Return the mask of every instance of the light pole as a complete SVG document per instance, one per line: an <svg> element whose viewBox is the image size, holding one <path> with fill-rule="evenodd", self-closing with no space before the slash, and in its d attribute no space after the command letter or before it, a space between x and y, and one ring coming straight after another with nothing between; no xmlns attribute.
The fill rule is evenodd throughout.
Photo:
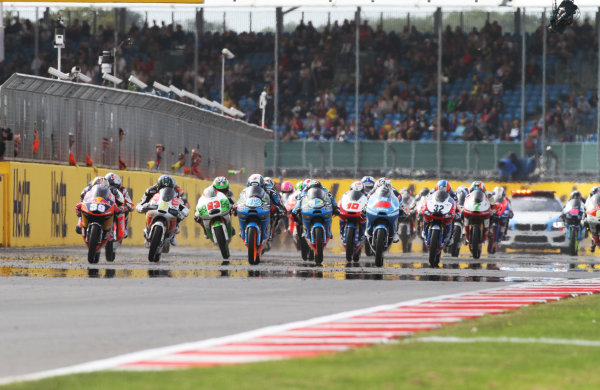
<svg viewBox="0 0 600 390"><path fill-rule="evenodd" d="M233 53L226 48L223 48L221 54L222 52L222 67L221 88L221 104L224 105L224 83L225 79L224 75L225 71L225 59L232 59L236 56Z"/></svg>
<svg viewBox="0 0 600 390"><path fill-rule="evenodd" d="M115 47L113 49L114 64L113 65L113 74L116 78L117 76L117 51L121 48L123 44L127 44L128 46L132 44L131 38L127 38L121 42Z"/></svg>

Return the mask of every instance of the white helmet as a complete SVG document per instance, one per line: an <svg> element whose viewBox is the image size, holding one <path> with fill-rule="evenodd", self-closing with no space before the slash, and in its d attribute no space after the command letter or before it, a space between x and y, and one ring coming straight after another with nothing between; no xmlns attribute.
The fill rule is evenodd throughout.
<svg viewBox="0 0 600 390"><path fill-rule="evenodd" d="M264 179L263 179L262 175L258 174L252 174L248 179L247 184L248 188L250 186L256 186L263 187L264 183Z"/></svg>
<svg viewBox="0 0 600 390"><path fill-rule="evenodd" d="M358 191L362 192L364 189L364 184L360 181L355 181L357 182L353 182L350 186L350 190Z"/></svg>

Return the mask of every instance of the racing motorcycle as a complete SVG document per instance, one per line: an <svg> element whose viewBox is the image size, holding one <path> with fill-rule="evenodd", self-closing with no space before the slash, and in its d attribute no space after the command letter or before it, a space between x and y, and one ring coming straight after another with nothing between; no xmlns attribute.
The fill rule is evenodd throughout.
<svg viewBox="0 0 600 390"><path fill-rule="evenodd" d="M417 202L413 202L411 206L411 214L412 214L416 224L416 232L423 232L423 216L422 212L424 208L426 200L427 200L427 196L422 196ZM422 235L420 233L419 236L423 241L422 252L427 252L427 247L424 240Z"/></svg>
<svg viewBox="0 0 600 390"><path fill-rule="evenodd" d="M405 217L400 220L398 228L399 234L400 239L402 244L402 250L404 253L411 252L412 248L412 240L414 237L414 216L411 209L411 203L412 199L403 197L401 203L400 201L400 206L404 212Z"/></svg>
<svg viewBox="0 0 600 390"><path fill-rule="evenodd" d="M142 209L138 207L138 212L146 212L146 226L144 230L145 244L149 249L148 261L152 262L159 262L162 253L168 253L170 249L170 242L176 233L178 220L187 217L189 210L179 198L177 192L172 188L166 187L159 190Z"/></svg>
<svg viewBox="0 0 600 390"><path fill-rule="evenodd" d="M366 220L364 215L367 202L367 198L362 191L352 190L345 193L342 197L339 203L340 213L339 217L341 221L345 222L344 230L340 232L346 255L347 262L358 262L360 258L362 247L364 243L364 233Z"/></svg>
<svg viewBox="0 0 600 390"><path fill-rule="evenodd" d="M567 238L569 243L568 250L568 254L571 256L576 256L579 248L579 243L584 237L585 231L582 222L586 215L585 214L583 203L580 199L569 199L563 209L562 216L567 232Z"/></svg>
<svg viewBox="0 0 600 390"><path fill-rule="evenodd" d="M323 252L329 240L329 232L331 228L332 214L333 207L326 192L321 188L310 188L302 199L300 211L302 219L303 231L303 235L311 250L316 264L318 265L322 264L323 258Z"/></svg>
<svg viewBox="0 0 600 390"><path fill-rule="evenodd" d="M429 263L432 268L437 268L440 262L441 252L444 245L444 237L450 232L446 232L446 226L452 223L454 219L456 210L456 204L448 192L442 191L437 191L427 197L422 213L423 214L424 228L423 232L425 244L429 252Z"/></svg>
<svg viewBox="0 0 600 390"><path fill-rule="evenodd" d="M492 207L489 232L488 235L488 246L487 250L489 254L493 254L497 251L498 245L504 237L511 216L511 212L509 200L505 197L502 199L492 198Z"/></svg>
<svg viewBox="0 0 600 390"><path fill-rule="evenodd" d="M585 206L586 213L585 222L589 230L592 237L593 244L596 246L600 246L600 194L596 194L591 197L586 201Z"/></svg>
<svg viewBox="0 0 600 390"><path fill-rule="evenodd" d="M388 250L393 242L393 237L396 232L396 227L400 212L400 205L398 199L394 194L391 188L387 186L382 186L375 191L369 198L366 210L367 221L366 234L367 241L375 255L375 263L377 267L383 267L384 252Z"/></svg>
<svg viewBox="0 0 600 390"><path fill-rule="evenodd" d="M240 225L240 234L248 250L248 261L250 265L254 265L259 264L263 247L270 237L270 221L271 207L268 194L258 186L250 186L243 190L234 208L237 212Z"/></svg>
<svg viewBox="0 0 600 390"><path fill-rule="evenodd" d="M460 250L464 240L463 234L462 211L464 204L466 196L464 193L461 192L457 194L456 210L453 222L453 227L452 236L449 245L447 246L447 250L451 255L453 257L458 257L460 253Z"/></svg>
<svg viewBox="0 0 600 390"><path fill-rule="evenodd" d="M202 224L208 237L220 250L223 259L228 259L230 256L229 245L233 235L233 230L231 220L232 205L230 203L228 198L221 191L217 191L212 187L208 187L199 198L196 207L195 216L198 223Z"/></svg>
<svg viewBox="0 0 600 390"><path fill-rule="evenodd" d="M462 211L465 237L472 255L473 259L479 259L481 254L482 243L486 241L490 222L491 210L491 206L485 193L479 190L475 190L468 195L465 200L465 204Z"/></svg>
<svg viewBox="0 0 600 390"><path fill-rule="evenodd" d="M107 186L99 185L94 185L85 195L81 205L81 231L84 241L88 247L88 262L93 264L98 263L101 249L109 240L113 239L114 219L115 214L118 210L114 196Z"/></svg>
<svg viewBox="0 0 600 390"><path fill-rule="evenodd" d="M308 259L310 249L307 242L302 237L302 220L293 215L292 212L297 203L297 195L301 192L296 191L289 196L284 204L287 211L287 231L291 236L294 242L296 249L301 252L301 256L304 261Z"/></svg>

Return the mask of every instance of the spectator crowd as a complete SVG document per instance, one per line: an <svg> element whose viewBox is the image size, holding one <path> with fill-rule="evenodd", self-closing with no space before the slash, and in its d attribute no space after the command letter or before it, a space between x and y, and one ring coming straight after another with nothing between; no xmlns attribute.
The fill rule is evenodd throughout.
<svg viewBox="0 0 600 390"><path fill-rule="evenodd" d="M368 55L361 65L359 84L359 134L357 134L355 103L354 48L355 27L352 20L343 20L317 29L309 22L301 22L293 31L284 33L280 38L279 77L280 124L277 129L283 141L300 139L352 141L357 137L367 140L432 140L442 134L443 139L454 140L526 141L526 148L533 153L545 122L550 139L567 142L577 140L589 115L595 112L597 94L592 91L567 91L551 102L545 118L540 117L540 109L528 113L525 134L521 134L520 112L507 109L507 93L521 88L520 35L504 34L498 22L491 22L467 32L448 26L443 31L443 90L439 130L437 104L437 37L406 26L402 31L384 31L381 25L372 28L367 19L360 25L360 45ZM133 45L123 45L117 57L117 75L123 79L131 74L150 85L154 81L194 91L194 34L183 30L181 25L151 23L140 26L135 22L115 39L114 27L99 25L94 34L88 21L75 20L65 28L67 47L63 52L63 70L76 66L99 85L102 81L97 56L104 50L110 50L129 37ZM226 106L235 107L244 112L249 122L260 124L261 114L257 102L262 90L272 94L275 75L273 60L274 37L272 33L207 31L199 34L198 95L220 100L221 76L221 50L225 47L236 54L236 59L227 61L225 69ZM14 18L6 21L5 42L6 60L0 64L0 83L16 72L46 76L48 67L56 62L56 51L52 46L54 21L39 20L40 51L38 57L33 56L34 28L32 21ZM580 51L594 52L599 47L593 26L586 19L562 33L549 35L548 53L563 65ZM542 53L542 27L528 37L528 62L525 69L527 83L541 83L541 67L537 59ZM164 53L172 50L182 53L184 66L171 71L164 60ZM267 118L272 118L272 99L268 99ZM562 80L547 80L556 84Z"/></svg>

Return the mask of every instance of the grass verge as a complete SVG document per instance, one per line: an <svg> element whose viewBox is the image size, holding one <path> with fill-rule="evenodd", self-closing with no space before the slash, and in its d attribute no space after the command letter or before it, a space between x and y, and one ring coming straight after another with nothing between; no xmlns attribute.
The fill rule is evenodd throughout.
<svg viewBox="0 0 600 390"><path fill-rule="evenodd" d="M139 390L180 389L186 390L211 389L336 389L344 390L363 389L529 389L533 390L600 389L600 347L539 344L510 344L498 342L460 344L445 343L406 342L401 340L397 343L355 349L347 352L311 358L240 365L170 371L136 372L117 372L109 371L52 378L40 381L1 386L0 390L71 390L80 389L93 390L116 389ZM600 294L541 305L537 305L498 315L490 315L477 319L447 326L437 331L416 333L415 337L426 336L489 337L520 337L600 340Z"/></svg>

